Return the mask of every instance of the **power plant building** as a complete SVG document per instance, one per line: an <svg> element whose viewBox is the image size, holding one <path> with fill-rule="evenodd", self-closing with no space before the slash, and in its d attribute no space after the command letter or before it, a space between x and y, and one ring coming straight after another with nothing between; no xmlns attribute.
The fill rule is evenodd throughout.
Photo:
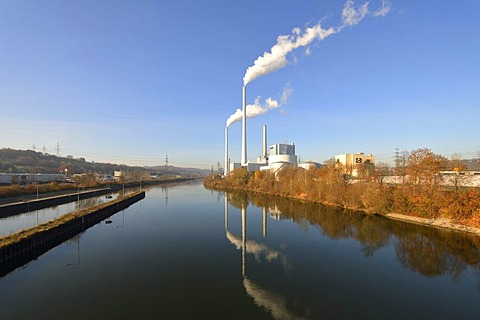
<svg viewBox="0 0 480 320"><path fill-rule="evenodd" d="M297 167L297 157L295 153L295 146L292 142L292 144L279 144L271 145L269 151L268 166L260 169L264 170L270 170L275 172L285 167Z"/></svg>
<svg viewBox="0 0 480 320"><path fill-rule="evenodd" d="M342 173L348 174L352 177L358 177L358 169L360 166L371 165L375 165L375 158L374 154L366 155L363 153L356 153L354 154L344 154L335 156L335 163L336 167L342 167L344 172Z"/></svg>
<svg viewBox="0 0 480 320"><path fill-rule="evenodd" d="M243 86L242 91L242 133L241 158L240 163L230 163L228 155L228 124L225 130L225 152L224 175L226 175L233 170L242 167L246 168L250 172L260 170L268 170L277 171L286 166L290 166L297 167L297 157L295 154L295 144L276 144L271 146L269 150L269 154L267 154L267 134L266 125L263 126L263 136L262 153L256 163L248 162L247 153L247 149L246 122L247 118L246 105L246 86Z"/></svg>

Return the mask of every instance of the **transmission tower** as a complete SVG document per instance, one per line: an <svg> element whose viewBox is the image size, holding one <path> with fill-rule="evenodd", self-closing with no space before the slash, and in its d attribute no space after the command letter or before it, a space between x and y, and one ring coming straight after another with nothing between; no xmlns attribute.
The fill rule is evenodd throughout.
<svg viewBox="0 0 480 320"><path fill-rule="evenodd" d="M396 168L400 167L400 152L398 147L396 148L395 157L395 166Z"/></svg>
<svg viewBox="0 0 480 320"><path fill-rule="evenodd" d="M56 150L56 153L59 158L60 155L60 147L59 142L57 142L55 150Z"/></svg>
<svg viewBox="0 0 480 320"><path fill-rule="evenodd" d="M36 147L35 142L32 147L33 150L36 151Z"/></svg>

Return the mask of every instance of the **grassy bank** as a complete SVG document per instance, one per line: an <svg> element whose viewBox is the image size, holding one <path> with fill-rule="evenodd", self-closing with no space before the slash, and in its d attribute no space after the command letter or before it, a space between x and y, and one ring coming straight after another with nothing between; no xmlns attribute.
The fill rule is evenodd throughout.
<svg viewBox="0 0 480 320"><path fill-rule="evenodd" d="M368 177L356 180L346 178L341 168L331 165L326 165L319 169L306 170L302 169L286 168L280 171L276 175L270 172L261 172L249 173L242 169L237 169L224 178L219 175L211 175L204 180L204 186L219 190L247 190L272 195L292 198L371 213L387 215L394 213L402 215L402 220L408 220L408 217L426 219L425 221L442 219L453 225L461 225L476 228L480 228L480 190L473 188L461 188L449 189L440 184L441 177L437 177L428 183L421 183L407 179L403 185L391 186L383 183L380 175L374 171L369 172ZM446 222L442 227L448 227ZM397 217L391 214L392 219Z"/></svg>
<svg viewBox="0 0 480 320"><path fill-rule="evenodd" d="M36 234L48 231L59 226L67 223L81 217L85 217L104 208L106 208L121 202L126 199L134 197L139 195L144 191L138 191L108 202L101 204L97 206L87 208L82 210L76 211L66 214L59 218L37 226L29 229L23 230L14 234L10 235L0 238L0 249L7 246L20 242L31 237Z"/></svg>

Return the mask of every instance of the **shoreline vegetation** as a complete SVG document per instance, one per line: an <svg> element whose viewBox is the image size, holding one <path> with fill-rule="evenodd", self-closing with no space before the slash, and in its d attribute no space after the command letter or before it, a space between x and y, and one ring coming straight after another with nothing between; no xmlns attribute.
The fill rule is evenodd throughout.
<svg viewBox="0 0 480 320"><path fill-rule="evenodd" d="M79 210L73 211L62 216L58 218L39 225L37 226L19 231L13 234L0 237L0 248L3 248L13 244L18 243L25 240L30 238L35 235L40 233L45 232L65 224L78 218L85 217L102 209L107 208L124 201L127 199L134 198L140 196L145 191L137 191L121 196L116 199L91 207Z"/></svg>
<svg viewBox="0 0 480 320"><path fill-rule="evenodd" d="M345 168L331 160L318 169L307 169L287 167L275 173L268 171L257 171L251 174L242 168L234 170L224 177L219 174L211 174L205 178L204 185L209 188L223 191L242 190L289 198L373 214L377 214L390 219L471 233L480 236L480 188L460 187L456 184L450 187L442 184L443 178L440 171L453 169L458 172L465 170L456 163L432 152L428 149L418 149L409 153L403 165L392 169L383 164L372 166L361 165L354 168ZM403 183L395 185L384 183L384 177L392 175L401 176ZM353 178L347 173L357 170L357 177Z"/></svg>
<svg viewBox="0 0 480 320"><path fill-rule="evenodd" d="M103 188L108 187L114 190L118 190L123 187L128 188L140 186L140 184L144 186L151 185L189 181L198 178L185 178L171 177L163 179L153 179L137 180L133 181L129 180L124 182L120 181L102 182L96 181L95 176L83 178L73 183L61 182L53 182L41 184L14 185L0 186L0 198L7 198L21 196L35 195L38 189L39 196L46 193L70 191L87 190L97 188Z"/></svg>

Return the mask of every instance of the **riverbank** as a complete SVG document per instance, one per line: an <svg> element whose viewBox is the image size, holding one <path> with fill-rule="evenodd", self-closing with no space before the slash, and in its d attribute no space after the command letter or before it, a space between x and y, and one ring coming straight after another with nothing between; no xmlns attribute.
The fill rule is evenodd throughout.
<svg viewBox="0 0 480 320"><path fill-rule="evenodd" d="M97 189L85 191L81 191L77 193L72 193L61 195L41 198L30 200L26 200L10 203L0 204L0 218L8 217L14 215L31 211L50 207L85 199L97 196L104 195L112 192L111 188L105 188L101 189Z"/></svg>
<svg viewBox="0 0 480 320"><path fill-rule="evenodd" d="M9 203L19 201L36 199L37 197L52 197L67 194L81 190L84 191L90 191L101 188L109 188L115 191L124 188L132 188L137 187L140 185L157 185L195 180L200 178L170 178L168 179L156 179L141 181L127 181L123 183L117 181L111 182L97 182L93 184L86 185L71 183L55 183L57 182L42 184L14 185L4 186L0 186L0 203Z"/></svg>
<svg viewBox="0 0 480 320"><path fill-rule="evenodd" d="M97 206L74 212L65 215L60 218L20 232L4 237L0 238L0 276L11 271L20 266L37 257L66 240L85 230L145 197L145 191L138 191Z"/></svg>
<svg viewBox="0 0 480 320"><path fill-rule="evenodd" d="M439 228L452 230L460 232L470 233L475 235L480 236L480 228L470 226L453 222L452 220L447 218L431 219L394 213L387 213L381 215L389 219L405 222Z"/></svg>
<svg viewBox="0 0 480 320"><path fill-rule="evenodd" d="M479 212L471 209L470 219L451 219L451 213L443 207L439 207L439 213L435 216L416 215L415 207L413 199L418 202L419 195L415 194L407 194L412 190L397 189L372 182L365 184L358 183L353 185L340 184L340 187L330 189L334 196L328 198L328 189L320 190L325 186L318 182L319 176L309 172L312 181L307 181L308 175L301 171L300 175L304 180L302 184L308 188L295 188L294 183L300 173L292 170L286 183L275 177L255 175L250 176L240 171L227 178L215 177L207 177L204 181L204 187L220 191L245 191L315 203L360 212L364 214L375 214L393 220L468 233L480 236L480 230L478 222ZM471 202L478 207L478 190L473 190L472 195L460 193L454 194L452 198L455 202L457 212L462 210L461 205L464 199ZM395 211L395 205L396 201L408 208L408 212L404 213ZM445 197L445 193L437 192L438 198ZM430 199L435 202L439 199ZM315 188L315 184L321 186ZM324 196L318 196L323 192Z"/></svg>

